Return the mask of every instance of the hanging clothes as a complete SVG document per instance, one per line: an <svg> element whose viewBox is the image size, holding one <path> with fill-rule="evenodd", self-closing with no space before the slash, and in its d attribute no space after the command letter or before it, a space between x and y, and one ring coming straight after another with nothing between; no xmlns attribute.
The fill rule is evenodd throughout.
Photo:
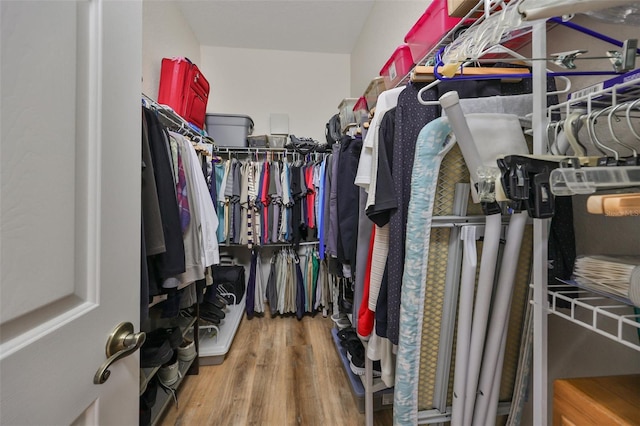
<svg viewBox="0 0 640 426"><path fill-rule="evenodd" d="M156 295L166 280L185 272L184 246L183 242L179 211L175 193L175 183L173 170L168 152L168 135L156 116L151 111L144 109L147 125L151 155L153 166L159 206L163 225L162 229L165 243L165 251L149 257L149 275L151 295Z"/></svg>

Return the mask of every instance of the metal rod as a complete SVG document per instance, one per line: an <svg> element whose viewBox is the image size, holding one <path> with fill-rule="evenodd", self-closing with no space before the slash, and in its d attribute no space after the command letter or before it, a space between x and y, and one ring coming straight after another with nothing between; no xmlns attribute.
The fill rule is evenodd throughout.
<svg viewBox="0 0 640 426"><path fill-rule="evenodd" d="M483 59L476 59L472 62L484 63L507 62L522 62L524 59L516 58L512 58L509 57L505 58ZM608 59L612 58L609 56L589 56L585 57L581 56L577 56L572 60L585 60ZM556 57L544 57L540 58L526 58L526 61L555 61L559 59ZM635 56L640 58L640 53Z"/></svg>
<svg viewBox="0 0 640 426"><path fill-rule="evenodd" d="M622 48L623 42L600 33L572 22L568 21L564 21L563 19L556 17L550 19L550 21L567 27L601 40L617 46ZM637 53L640 53L640 49L637 49Z"/></svg>
<svg viewBox="0 0 640 426"><path fill-rule="evenodd" d="M548 379L547 356L547 271L548 255L547 250L549 221L544 219L534 219L533 279L534 287L534 329L533 333L534 343L533 376L533 424L543 426L548 425L548 405L547 396L548 392L547 383ZM546 150L546 143L544 139L544 134L546 127L546 70L541 62L533 62L533 120L534 154L544 154ZM547 56L546 52L547 36L545 22L541 22L533 24L532 49L533 56L542 57Z"/></svg>

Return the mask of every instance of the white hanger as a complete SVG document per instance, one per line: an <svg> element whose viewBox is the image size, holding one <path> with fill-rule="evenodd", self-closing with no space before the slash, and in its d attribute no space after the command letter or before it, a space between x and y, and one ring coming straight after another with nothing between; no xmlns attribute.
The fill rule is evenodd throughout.
<svg viewBox="0 0 640 426"><path fill-rule="evenodd" d="M612 120L613 116L618 109L625 106L624 104L620 104L616 106L610 107L608 108L612 110L608 114L607 120L610 132L613 139L617 143L631 151L634 158L638 156L637 150L632 146L621 141L615 134L613 128L613 124Z"/></svg>
<svg viewBox="0 0 640 426"><path fill-rule="evenodd" d="M483 54L494 53L504 53L521 60L528 62L526 57L504 46L498 44L487 49ZM439 101L426 101L422 98L424 91L428 90L438 85L441 80L436 80L419 90L417 97L419 102L423 105L439 105ZM548 96L567 93L571 90L571 80L567 77L561 76L556 78L558 78L565 81L566 85L564 89L546 93ZM467 66L472 64L472 62L467 62L462 66Z"/></svg>
<svg viewBox="0 0 640 426"><path fill-rule="evenodd" d="M640 140L640 134L638 134L632 124L631 120L630 111L635 108L638 103L640 102L640 98L636 100L629 103L625 112L627 123L631 132L634 136L636 139Z"/></svg>

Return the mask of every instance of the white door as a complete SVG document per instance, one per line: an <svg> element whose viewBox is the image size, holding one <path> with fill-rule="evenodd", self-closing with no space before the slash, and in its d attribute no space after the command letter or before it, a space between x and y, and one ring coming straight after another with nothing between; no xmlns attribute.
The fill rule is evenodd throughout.
<svg viewBox="0 0 640 426"><path fill-rule="evenodd" d="M139 332L140 196L140 118L142 10L141 1L64 0L52 1L0 1L1 28L0 45L0 166L0 425L116 424L125 425L138 423L139 351L112 364L110 378L103 384L94 384L94 375L105 359L106 339L118 323L129 320Z"/></svg>

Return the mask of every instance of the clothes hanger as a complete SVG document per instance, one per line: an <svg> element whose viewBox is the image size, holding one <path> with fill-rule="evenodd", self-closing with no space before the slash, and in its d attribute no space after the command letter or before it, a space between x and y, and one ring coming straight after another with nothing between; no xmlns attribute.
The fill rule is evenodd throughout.
<svg viewBox="0 0 640 426"><path fill-rule="evenodd" d="M584 115L580 112L574 112L568 116L565 120L564 128L566 137L568 142L572 149L575 156L580 157L586 156L586 148L579 142L578 135L579 131L583 124L581 119Z"/></svg>
<svg viewBox="0 0 640 426"><path fill-rule="evenodd" d="M613 128L613 117L616 111L620 108L626 106L623 104L618 104L620 105L613 106L608 109L612 110L608 113L607 119L609 130L614 141L620 145L626 148L632 152L632 158L630 162L635 165L637 162L638 154L636 149L632 146L621 141L616 135Z"/></svg>
<svg viewBox="0 0 640 426"><path fill-rule="evenodd" d="M437 79L431 83L419 90L417 97L419 102L423 105L439 105L439 101L425 101L423 98L423 93L439 84L441 81L447 79L438 77L436 67L434 67L433 72ZM483 54L498 53L506 54L516 59L522 60L526 62L527 58L520 54L502 45L498 44L487 49ZM457 78L470 80L477 79L489 79L504 78L508 79L521 78L531 78L531 73L527 72L525 77L517 77L525 74L495 74L479 75L467 77L459 77ZM559 76L560 79L564 81L566 85L563 89L552 92L548 92L547 96L569 93L571 86L571 80L565 76ZM470 61L461 65L461 69L466 66L474 64ZM436 57L442 52L441 48ZM438 59L436 59L436 64L437 66ZM466 68L467 71L472 68ZM551 70L547 70L549 74Z"/></svg>
<svg viewBox="0 0 640 426"><path fill-rule="evenodd" d="M434 75L440 80L472 80L498 78L532 78L533 74L529 72L520 74L498 74L490 76L454 76L450 77L446 74L453 74L454 69L447 69L442 57L443 48L438 52L434 69ZM614 71L547 71L547 76L550 77L586 76L619 75L621 73ZM465 64L459 65L464 66Z"/></svg>
<svg viewBox="0 0 640 426"><path fill-rule="evenodd" d="M603 214L612 216L614 215L619 216L623 209L623 207L635 207L636 215L640 214L640 193L620 193L616 194L593 195L588 197L586 205L588 212L592 214ZM630 199L628 200L622 201L622 199ZM610 214L616 212L619 214Z"/></svg>
<svg viewBox="0 0 640 426"><path fill-rule="evenodd" d="M494 67L496 68L488 67L470 67L462 68L462 67L456 71L456 75L484 75L507 74L516 74L528 72L528 68L508 68ZM430 82L437 80L434 74L435 67L431 66L416 66L413 70L411 76L411 82ZM501 80L504 82L518 82L522 80L518 78L509 78L505 77Z"/></svg>
<svg viewBox="0 0 640 426"><path fill-rule="evenodd" d="M560 137L561 133L564 137L564 121L559 121L553 122L549 120L546 127L547 145L547 149L549 153L559 154L561 146L560 141ZM553 128L553 132L550 133L551 128ZM551 134L554 137L550 137Z"/></svg>
<svg viewBox="0 0 640 426"><path fill-rule="evenodd" d="M632 125L630 113L632 109L634 109L639 102L640 104L640 98L636 100L629 103L626 109L626 110L625 114L627 123L631 132L636 139L640 140L640 134L637 133L633 125Z"/></svg>
<svg viewBox="0 0 640 426"><path fill-rule="evenodd" d="M606 112L606 108L595 112L590 113L586 119L587 129L591 141L598 150L606 156L608 152L613 154L613 158L616 166L620 156L619 152L609 146L606 145L601 142L595 130L595 125L598 118ZM602 162L606 161L606 165L613 165L614 165L607 156L605 159L601 159L600 165L605 165Z"/></svg>

